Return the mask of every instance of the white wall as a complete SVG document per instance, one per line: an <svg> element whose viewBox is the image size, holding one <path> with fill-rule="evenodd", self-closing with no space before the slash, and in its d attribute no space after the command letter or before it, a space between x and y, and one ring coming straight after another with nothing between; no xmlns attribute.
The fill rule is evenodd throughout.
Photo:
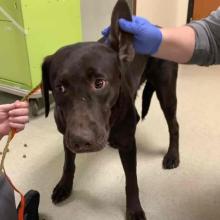
<svg viewBox="0 0 220 220"><path fill-rule="evenodd" d="M143 16L147 18L154 23L161 26L172 26L182 24L184 24L186 20L187 14L188 0L137 0L137 15ZM103 28L110 24L111 13L114 6L117 0L81 0L81 11L82 21L83 41L93 41L98 39L101 35L100 33Z"/></svg>
<svg viewBox="0 0 220 220"><path fill-rule="evenodd" d="M101 37L100 33L103 28L110 25L111 14L114 6L116 4L117 0L81 0L81 10L82 24L83 40L86 41L95 41ZM133 0L127 0L130 5L131 5L132 1Z"/></svg>
<svg viewBox="0 0 220 220"><path fill-rule="evenodd" d="M111 13L114 6L117 0L81 0L81 10L82 24L83 40L86 41L95 41L101 37L101 31L102 29L110 24Z"/></svg>
<svg viewBox="0 0 220 220"><path fill-rule="evenodd" d="M188 5L188 0L141 0L137 0L137 15L145 17L151 21L153 23L158 25L163 26L169 27L183 24L186 22Z"/></svg>
<svg viewBox="0 0 220 220"><path fill-rule="evenodd" d="M176 25L181 25L185 24L187 20L188 6L189 0L178 0L177 3L177 18Z"/></svg>

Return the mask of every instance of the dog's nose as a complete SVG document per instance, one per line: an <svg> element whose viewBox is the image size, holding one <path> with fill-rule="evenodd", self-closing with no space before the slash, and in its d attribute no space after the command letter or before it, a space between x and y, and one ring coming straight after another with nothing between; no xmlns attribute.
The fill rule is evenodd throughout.
<svg viewBox="0 0 220 220"><path fill-rule="evenodd" d="M101 150L105 145L104 133L98 132L98 130L92 129L82 129L78 127L71 127L71 129L68 129L66 134L65 135L65 144L66 142L68 148L74 153L92 152L96 152Z"/></svg>
<svg viewBox="0 0 220 220"><path fill-rule="evenodd" d="M93 145L87 140L85 140L79 137L75 138L74 139L74 145L75 149L82 151L85 150L89 150L89 146L90 147Z"/></svg>
<svg viewBox="0 0 220 220"><path fill-rule="evenodd" d="M79 152L84 152L93 151L92 146L93 148L93 142L91 138L91 137L88 136L84 137L77 135L73 135L71 139L72 139L72 146L74 149L74 151Z"/></svg>

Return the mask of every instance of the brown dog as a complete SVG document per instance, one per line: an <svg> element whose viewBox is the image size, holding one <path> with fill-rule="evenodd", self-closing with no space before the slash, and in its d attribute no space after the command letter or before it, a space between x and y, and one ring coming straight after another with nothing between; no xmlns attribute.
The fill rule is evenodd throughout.
<svg viewBox="0 0 220 220"><path fill-rule="evenodd" d="M114 147L118 149L126 177L127 219L138 220L146 219L145 215L140 203L139 196L136 172L136 153L135 132L139 117L134 104L137 91L142 83L147 80L143 94L142 119L146 116L149 108L152 95L155 90L168 124L170 136L170 144L169 149L163 160L163 167L169 169L177 167L179 163L179 147L178 143L179 135L179 130L176 118L176 112L177 102L176 95L177 63L170 62L146 56L135 54L132 42L132 35L121 31L118 25L118 18L124 18L131 21L131 14L125 0L119 0L113 10L111 26L111 32L108 40L110 45L102 43L104 41L96 42L80 43L64 47L59 50L53 55L46 58L42 66L43 90L47 116L49 112L49 90L52 91L55 101L55 118L58 129L64 136L65 163L61 179L55 188L52 195L52 199L54 203L58 203L64 200L71 194L75 169L75 162L76 153L97 151L102 149L108 142Z"/></svg>

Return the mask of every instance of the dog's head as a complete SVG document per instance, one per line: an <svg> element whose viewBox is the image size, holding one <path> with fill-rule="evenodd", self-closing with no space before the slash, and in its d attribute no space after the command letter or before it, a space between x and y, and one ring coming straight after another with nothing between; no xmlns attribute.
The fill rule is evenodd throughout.
<svg viewBox="0 0 220 220"><path fill-rule="evenodd" d="M121 71L123 63L130 62L134 57L134 49L132 43L132 36L119 30L118 21L119 18L125 18L131 20L131 14L126 2L123 0L119 0L116 5L113 11L111 25L111 31L108 44L95 42L79 43L62 48L53 55L46 58L42 66L42 89L45 102L46 116L49 114L49 91L51 90L55 99L56 109L56 113L62 123L65 142L70 150L76 153L97 151L103 148L107 142L111 125L110 120L113 113L113 109L119 99L123 78L123 74Z"/></svg>

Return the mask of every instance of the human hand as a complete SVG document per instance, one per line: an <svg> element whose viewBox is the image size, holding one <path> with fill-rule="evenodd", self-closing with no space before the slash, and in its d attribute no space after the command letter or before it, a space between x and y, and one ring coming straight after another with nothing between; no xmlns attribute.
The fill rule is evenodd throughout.
<svg viewBox="0 0 220 220"><path fill-rule="evenodd" d="M147 20L141 17L136 16L132 16L132 21L128 21L124 19L123 18L119 19L119 25L122 30L126 32L130 33L134 35L134 47L137 53L141 54L145 54L152 55L157 52L161 44L162 40L162 34L159 28L153 25ZM107 38L110 32L110 28L108 27L102 31L102 35L103 34L105 38Z"/></svg>
<svg viewBox="0 0 220 220"><path fill-rule="evenodd" d="M29 120L29 105L27 102L23 102L17 101L11 104L6 104L0 105L0 138L9 133L10 129L15 129L17 133L18 132L24 129L25 125Z"/></svg>

